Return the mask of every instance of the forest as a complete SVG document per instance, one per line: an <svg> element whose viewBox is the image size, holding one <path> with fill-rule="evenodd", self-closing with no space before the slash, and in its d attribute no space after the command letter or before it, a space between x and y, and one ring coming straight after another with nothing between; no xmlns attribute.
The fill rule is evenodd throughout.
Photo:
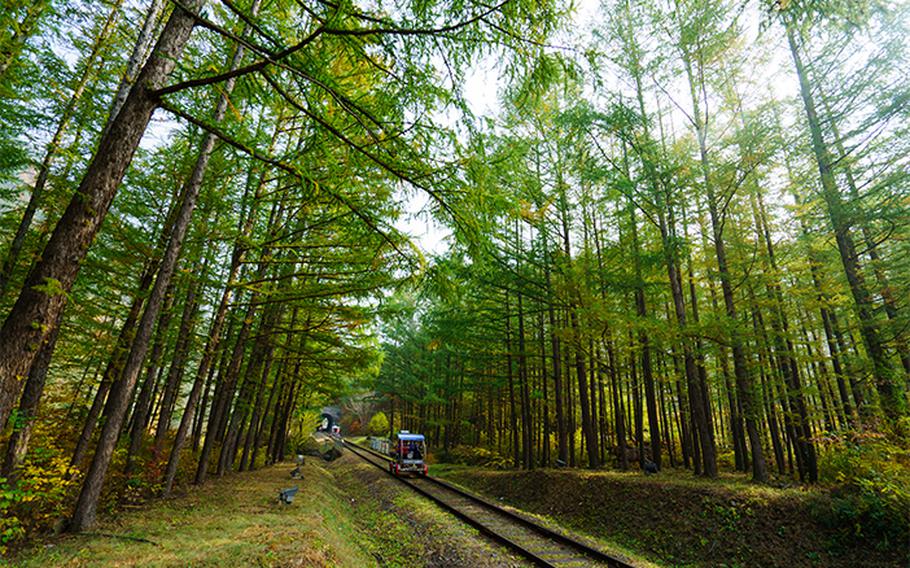
<svg viewBox="0 0 910 568"><path fill-rule="evenodd" d="M907 539L910 491L910 5L886 0L551 0L351 2L344 0L3 0L0 16L0 524L0 553L46 531L87 531L106 511L289 459L321 406L357 396L382 415L380 435L403 428L424 433L440 459L506 469L564 468L656 471L719 483L732 476L763 485L837 487L850 497L846 520L891 543Z"/></svg>

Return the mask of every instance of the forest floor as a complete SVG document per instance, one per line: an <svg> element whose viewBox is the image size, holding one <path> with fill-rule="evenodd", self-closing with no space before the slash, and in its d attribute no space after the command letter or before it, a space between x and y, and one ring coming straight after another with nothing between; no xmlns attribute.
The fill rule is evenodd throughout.
<svg viewBox="0 0 910 568"><path fill-rule="evenodd" d="M820 512L831 507L831 496L822 489L780 488L753 485L740 476L728 476L716 481L701 480L684 471L665 472L649 477L639 473L577 470L493 471L471 467L440 464L431 467L431 473L484 495L502 504L512 506L548 522L558 519L559 523L583 536L594 537L631 550L660 565L684 566L791 567L887 567L910 566L910 540L887 549L845 538L825 524Z"/></svg>
<svg viewBox="0 0 910 568"><path fill-rule="evenodd" d="M372 566L493 567L520 567L526 564L421 497L411 493L377 469L347 454L331 463L308 457L301 480L288 477L293 464L285 464L211 480L206 486L172 499L154 500L105 520L91 533L53 537L39 541L10 559L0 559L0 566L31 567L66 566L156 566L333 566L359 568ZM291 505L281 505L277 500L278 489L296 486L301 489Z"/></svg>
<svg viewBox="0 0 910 568"><path fill-rule="evenodd" d="M372 466L347 452L332 463L308 457L301 480L290 480L291 463L212 480L208 485L171 499L155 500L103 520L95 532L40 539L11 559L0 560L0 566L312 566L523 567L524 562ZM635 473L571 470L497 471L442 464L432 466L432 473L459 484L622 555L643 566L823 566L846 567L907 566L910 552L840 544L815 516L830 497L822 490L755 486L734 475L709 483L682 472L664 472L651 478ZM278 489L295 486L301 488L291 506L277 503Z"/></svg>

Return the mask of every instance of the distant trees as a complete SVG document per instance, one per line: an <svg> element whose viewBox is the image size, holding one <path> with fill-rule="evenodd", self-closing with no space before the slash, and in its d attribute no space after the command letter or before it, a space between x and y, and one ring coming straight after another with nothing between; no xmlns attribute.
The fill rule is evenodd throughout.
<svg viewBox="0 0 910 568"><path fill-rule="evenodd" d="M376 429L419 428L445 451L464 444L488 447L520 466L683 466L709 478L730 467L764 482L772 472L815 482L827 441L849 431L897 431L907 415L910 274L908 233L906 9L818 3L609 2L588 46L549 44L574 42L563 5L512 0L493 5L442 2L370 7L319 2L72 2L12 2L0 17L0 408L6 484L25 484L29 464L41 463L68 489L48 509L74 510L72 529L86 529L106 496L144 483L149 494L283 459L291 425L303 410L373 379L389 423ZM451 250L428 262L396 226L404 194L427 193L432 215L453 228ZM503 59L502 111L497 117L473 118L461 87L470 65L486 55ZM793 96L753 79L752 68L773 55L792 64Z"/></svg>
<svg viewBox="0 0 910 568"><path fill-rule="evenodd" d="M420 268L420 258L392 223L398 212L394 194L404 184L429 193L443 209L452 185L427 182L439 167L425 151L446 152L453 138L423 117L438 105L455 102L456 81L470 56L494 42L508 46L523 42L523 35L543 38L555 27L555 13L532 14L523 2L451 7L443 3L387 12L317 3L193 2L172 5L154 0L137 8L114 0L102 12L79 1L22 5L2 17L15 33L0 36L4 88L20 97L17 107L2 107L4 146L19 148L39 129L15 120L22 108L42 109L52 95L31 91L29 81L5 73L17 60L38 77L54 76L24 45L33 40L50 42L56 33L86 36L69 50L78 62L67 82L65 105L48 113L47 144L37 144L34 172L17 170L10 184L29 184L30 200L20 209L17 192L4 192L3 227L12 227L0 276L0 424L9 425L4 477L15 477L28 458L28 443L35 419L51 420L36 409L48 389L78 424L55 442L69 465L63 477L81 482L70 529L91 527L104 491L124 475L133 480L157 467L164 494L171 492L192 447L196 484L213 471L220 475L283 459L289 425L300 408L343 392L352 380L375 366L376 346L369 333L376 298ZM143 147L153 116L170 115L165 138ZM50 8L81 16L40 29L41 13ZM67 333L69 320L91 323L103 346L86 335ZM451 75L442 87L432 69L442 61ZM56 376L51 357L68 373ZM71 373L86 366L77 382Z"/></svg>
<svg viewBox="0 0 910 568"><path fill-rule="evenodd" d="M373 436L390 436L390 424L386 414L380 411L373 415L370 420L367 429L368 433Z"/></svg>
<svg viewBox="0 0 910 568"><path fill-rule="evenodd" d="M906 147L906 133L896 117L906 115L905 88L885 61L904 61L888 39L907 17L891 11L849 13L808 3L789 3L768 13L758 45L743 45L745 21L736 6L691 0L667 5L619 1L609 5L607 22L592 47L604 55L589 77L571 57L555 55L509 94L519 110L504 117L493 133L477 133L489 171L476 166L467 179L484 199L483 220L499 226L481 248L466 237L439 263L417 316L396 324L386 358L378 385L404 423L429 432L431 443L444 443L450 428L463 442L495 449L524 467L606 462L625 469L631 461L680 464L712 478L724 462L762 482L774 470L813 483L819 476L820 442L854 428L875 428L906 415L906 327L895 328L908 311L891 287L910 285L903 261L884 259L901 250L908 226L896 198L908 194L904 160L887 145ZM792 58L797 99L783 102L750 79L749 62L763 59L772 48ZM459 374L456 415L441 404L453 396L438 370L456 368ZM882 47L856 50L864 29L873 30ZM865 27L839 27L834 21L862 15ZM863 171L867 192L858 189L855 171ZM810 39L832 47L809 51ZM869 208L882 215L870 228Z"/></svg>

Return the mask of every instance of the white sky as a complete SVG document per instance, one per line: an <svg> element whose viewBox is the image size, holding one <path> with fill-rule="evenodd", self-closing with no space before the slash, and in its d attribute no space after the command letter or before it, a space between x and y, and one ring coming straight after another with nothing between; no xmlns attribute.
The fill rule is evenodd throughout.
<svg viewBox="0 0 910 568"><path fill-rule="evenodd" d="M404 213L394 226L409 235L427 255L442 254L448 250L447 238L451 236L451 231L434 220L427 212L428 198L424 193L409 193L396 196L404 205ZM479 117L495 117L500 111L499 97L505 85L497 69L496 62L487 58L479 61L466 73L464 95L472 112ZM792 74L785 71L789 63L789 55L784 49L778 49L773 52L769 65L754 68L771 94L780 101L798 95L798 85ZM575 4L575 12L568 36L555 39L554 44L567 46L571 44L583 45L589 37L591 30L602 22L600 0L578 0ZM760 25L758 13L753 10L745 14L742 24L747 49L758 42L765 43L776 40L778 36L758 38ZM664 86L682 106L687 109L688 95L681 83ZM673 130L681 133L685 128L685 118L677 111L671 118Z"/></svg>
<svg viewBox="0 0 910 568"><path fill-rule="evenodd" d="M450 230L436 221L429 212L430 200L426 194L419 191L408 190L399 192L396 197L402 205L403 214L394 225L398 229L410 236L426 255L443 255L449 248ZM472 112L479 117L495 117L500 111L499 97L505 85L498 71L496 61L486 58L477 62L466 74L464 95ZM554 43L561 45L577 44L582 46L589 36L590 30L599 24L602 18L600 0L580 0L576 2L573 24L569 28L569 36L557 38ZM755 70L767 75L767 88L776 97L782 99L796 95L798 88L791 74L774 72L788 64L786 51L777 50L772 58L772 63L765 68ZM152 148L162 144L174 129L179 127L178 123L164 112L156 112L142 141L142 148ZM758 34L759 24L756 14L748 15L743 24L747 46L754 44ZM684 107L687 97L677 84L665 86ZM672 120L674 129L679 133L685 128L683 116L678 113ZM759 41L766 42L772 38L765 38Z"/></svg>

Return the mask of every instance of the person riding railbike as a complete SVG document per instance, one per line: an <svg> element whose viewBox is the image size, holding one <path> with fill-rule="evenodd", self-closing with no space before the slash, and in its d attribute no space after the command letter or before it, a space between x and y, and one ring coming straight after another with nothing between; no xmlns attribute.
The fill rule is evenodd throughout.
<svg viewBox="0 0 910 568"><path fill-rule="evenodd" d="M390 471L395 474L406 473L410 472L425 476L428 472L428 467L424 459L426 452L425 437L420 434L413 434L403 429L393 437L393 449L391 455L393 459L389 465Z"/></svg>

